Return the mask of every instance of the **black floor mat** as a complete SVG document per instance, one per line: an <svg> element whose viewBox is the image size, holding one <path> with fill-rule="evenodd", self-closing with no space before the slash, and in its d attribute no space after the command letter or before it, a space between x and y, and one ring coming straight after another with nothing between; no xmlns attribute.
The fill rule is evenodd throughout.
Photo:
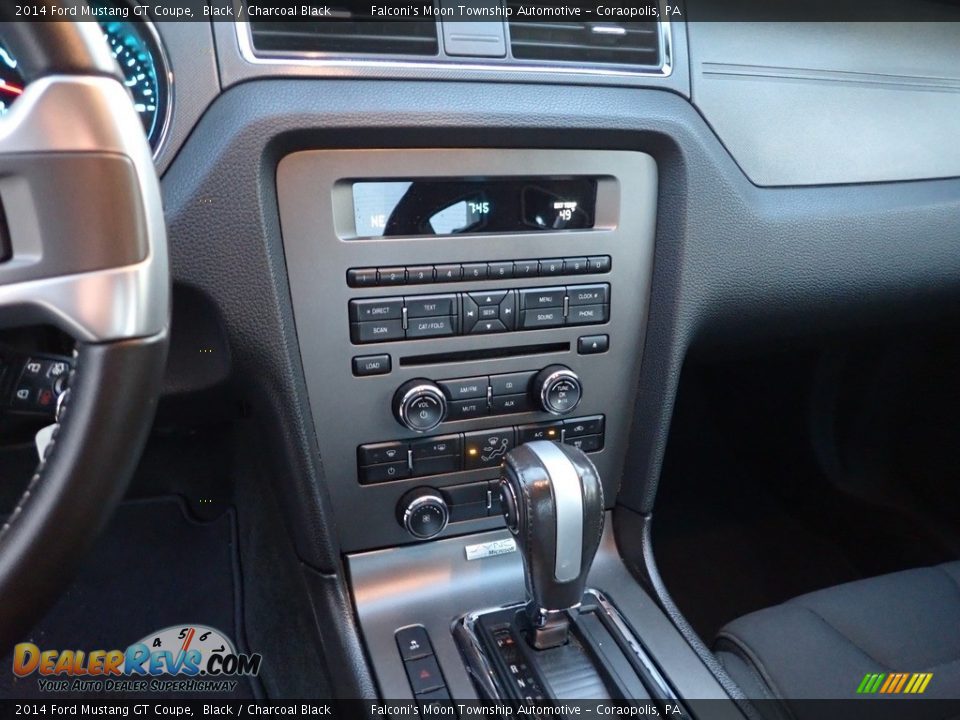
<svg viewBox="0 0 960 720"><path fill-rule="evenodd" d="M234 518L231 511L212 521L198 522L189 517L182 503L174 497L124 502L88 557L74 583L25 640L35 644L41 649L124 650L127 646L159 630L176 625L207 625L231 637L239 652L246 652L240 609L240 582ZM12 653L0 661L0 698L54 698L58 695L39 691L36 673L21 679L12 674ZM164 693L163 698L252 698L258 692L254 681L243 679L229 693ZM81 697L131 698L155 697L157 693L91 693Z"/></svg>

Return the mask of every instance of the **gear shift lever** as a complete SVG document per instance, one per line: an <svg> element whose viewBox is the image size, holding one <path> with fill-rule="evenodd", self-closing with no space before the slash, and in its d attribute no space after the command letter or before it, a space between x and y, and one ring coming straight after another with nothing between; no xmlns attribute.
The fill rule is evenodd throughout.
<svg viewBox="0 0 960 720"><path fill-rule="evenodd" d="M567 641L568 621L565 611L580 605L589 571L600 541L604 520L603 490L598 473L589 458L580 449L548 441L534 441L516 448L506 455L500 488L507 525L516 538L523 558L528 598L527 615L533 628L529 641L538 650L563 644Z"/></svg>

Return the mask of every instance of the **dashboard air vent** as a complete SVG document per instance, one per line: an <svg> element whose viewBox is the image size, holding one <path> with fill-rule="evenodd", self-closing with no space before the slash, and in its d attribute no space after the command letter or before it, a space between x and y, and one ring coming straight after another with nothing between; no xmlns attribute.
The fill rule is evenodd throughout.
<svg viewBox="0 0 960 720"><path fill-rule="evenodd" d="M515 59L555 62L595 63L653 67L661 66L661 37L659 21L637 22L587 22L515 20L509 23L512 54ZM508 0L511 7L518 6L523 3Z"/></svg>
<svg viewBox="0 0 960 720"><path fill-rule="evenodd" d="M326 5L332 13L329 20L306 21L250 20L251 39L254 51L262 55L288 55L324 53L358 55L412 55L429 56L438 54L437 24L434 20L418 21L380 21L370 14L372 5L369 1L364 3L356 2L340 2Z"/></svg>

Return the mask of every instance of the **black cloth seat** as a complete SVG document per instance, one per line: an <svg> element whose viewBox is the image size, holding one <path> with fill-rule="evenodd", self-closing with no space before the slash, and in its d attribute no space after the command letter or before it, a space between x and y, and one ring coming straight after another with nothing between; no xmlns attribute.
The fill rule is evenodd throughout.
<svg viewBox="0 0 960 720"><path fill-rule="evenodd" d="M960 561L937 566L900 572L850 583L807 594L734 620L719 632L713 647L718 659L748 697L755 699L851 699L867 673L933 673L923 697L960 699Z"/></svg>

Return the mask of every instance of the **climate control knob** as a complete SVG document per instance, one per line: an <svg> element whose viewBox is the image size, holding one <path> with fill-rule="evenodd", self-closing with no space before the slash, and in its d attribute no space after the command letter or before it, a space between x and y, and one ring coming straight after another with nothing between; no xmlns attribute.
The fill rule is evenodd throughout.
<svg viewBox="0 0 960 720"><path fill-rule="evenodd" d="M443 422L447 414L447 400L441 388L430 380L415 379L402 384L395 394L393 402L393 411L398 422L409 429L418 432L426 432L435 428Z"/></svg>
<svg viewBox="0 0 960 720"><path fill-rule="evenodd" d="M582 397L582 385L578 376L570 369L562 365L554 365L543 368L534 379L533 387L535 395L543 410L556 415L567 414L576 408Z"/></svg>
<svg viewBox="0 0 960 720"><path fill-rule="evenodd" d="M426 539L436 536L446 528L449 518L449 508L438 490L427 487L415 489L405 494L401 499L397 509L398 520L409 533L419 539Z"/></svg>

